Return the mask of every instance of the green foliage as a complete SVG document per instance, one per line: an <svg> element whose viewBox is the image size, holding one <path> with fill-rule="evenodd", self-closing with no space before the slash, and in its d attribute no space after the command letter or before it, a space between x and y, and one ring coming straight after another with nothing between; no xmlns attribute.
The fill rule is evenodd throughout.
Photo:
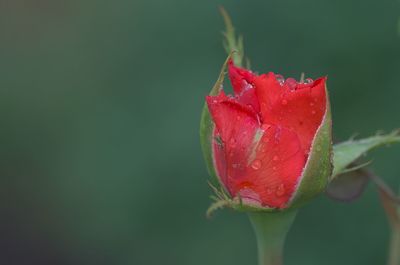
<svg viewBox="0 0 400 265"><path fill-rule="evenodd" d="M236 37L235 28L234 28L230 17L226 10L222 7L221 6L220 11L223 17L226 28L226 32L223 32L224 38L223 45L227 53L230 54L233 52L232 58L236 66L237 66L241 67L243 62L244 54L243 36ZM247 58L246 63L248 67L250 64L249 60Z"/></svg>
<svg viewBox="0 0 400 265"><path fill-rule="evenodd" d="M400 138L399 131L395 131L385 135L378 135L363 139L357 140L350 140L333 146L334 153L333 162L334 169L333 170L332 179L341 174L349 171L348 167L363 155L372 150L378 147L395 143L400 143Z"/></svg>
<svg viewBox="0 0 400 265"><path fill-rule="evenodd" d="M394 143L400 143L399 131L395 131L386 135L379 135L359 140L351 140L338 144L334 146L334 171L329 185L326 191L327 195L333 199L346 202L350 202L358 198L364 190L368 180L372 179L380 191L382 187L386 187L383 181L366 169L364 167L370 163L357 164L356 162L360 157L373 149L384 145L388 145ZM386 193L390 194L391 192Z"/></svg>
<svg viewBox="0 0 400 265"><path fill-rule="evenodd" d="M203 107L200 123L200 141L204 157L209 174L212 178L212 183L217 186L220 186L218 178L213 164L212 149L214 124L213 122L206 103L205 103ZM225 61L221 69L220 73L216 82L208 95L215 96L220 92L222 88L226 70L227 64L231 56L230 54Z"/></svg>

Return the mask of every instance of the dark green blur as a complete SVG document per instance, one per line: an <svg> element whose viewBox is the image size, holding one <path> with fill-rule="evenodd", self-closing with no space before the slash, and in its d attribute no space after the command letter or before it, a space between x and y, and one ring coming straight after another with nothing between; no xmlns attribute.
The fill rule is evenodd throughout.
<svg viewBox="0 0 400 265"><path fill-rule="evenodd" d="M326 74L332 103L335 140L344 140L356 133L366 137L380 129L387 131L400 127L400 38L397 32L397 22L400 15L400 2L393 0L232 0L228 1L148 0L80 1L76 0L0 1L0 264L13 265L44 264L81 265L237 265L256 264L256 242L246 215L226 210L218 212L211 221L204 218L211 192L206 182L208 177L201 153L198 134L200 114L204 98L216 79L226 55L222 47L223 22L217 7L222 4L230 13L238 31L244 34L245 50L254 70L262 72L271 71L299 78L302 71L312 79ZM300 212L288 238L286 252L286 265L380 265L385 263L389 230L375 190L370 184L365 195L354 204L339 204L321 196ZM373 168L395 188L400 184L400 146L371 153L374 159Z"/></svg>

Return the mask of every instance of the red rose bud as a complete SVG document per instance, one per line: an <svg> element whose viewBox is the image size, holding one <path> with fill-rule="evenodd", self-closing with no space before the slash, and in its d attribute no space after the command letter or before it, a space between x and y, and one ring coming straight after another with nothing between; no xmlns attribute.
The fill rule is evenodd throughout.
<svg viewBox="0 0 400 265"><path fill-rule="evenodd" d="M329 100L326 88L326 77L320 78L314 81L310 79L298 82L292 78L285 79L281 76L271 72L266 74L257 75L248 70L235 67L231 60L228 65L229 76L234 92L234 96L226 95L222 89L217 96L206 96L206 101L214 126L209 141L214 170L220 183L231 198L240 198L242 205L260 209L283 209L301 204L323 191L331 174L331 121Z"/></svg>

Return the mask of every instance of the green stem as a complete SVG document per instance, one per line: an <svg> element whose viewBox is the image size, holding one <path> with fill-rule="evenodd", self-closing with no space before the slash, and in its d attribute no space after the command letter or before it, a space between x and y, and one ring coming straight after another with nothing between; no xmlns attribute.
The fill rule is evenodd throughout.
<svg viewBox="0 0 400 265"><path fill-rule="evenodd" d="M297 210L290 210L288 211L273 213L258 212L250 213L249 216L255 232L257 240L259 265L283 265L283 250L286 236L296 216Z"/></svg>
<svg viewBox="0 0 400 265"><path fill-rule="evenodd" d="M393 225L392 227L392 231L390 243L389 248L389 256L388 265L400 265L400 226L396 225L398 226Z"/></svg>

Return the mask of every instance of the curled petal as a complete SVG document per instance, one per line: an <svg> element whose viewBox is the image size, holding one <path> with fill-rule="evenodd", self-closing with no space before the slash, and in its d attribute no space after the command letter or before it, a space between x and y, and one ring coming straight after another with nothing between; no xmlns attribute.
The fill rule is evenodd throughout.
<svg viewBox="0 0 400 265"><path fill-rule="evenodd" d="M259 104L256 95L254 87L252 83L257 76L248 70L234 66L233 61L229 61L228 70L230 80L236 97L241 104L249 106L256 112L258 113L260 110Z"/></svg>
<svg viewBox="0 0 400 265"><path fill-rule="evenodd" d="M262 134L258 142L253 146L252 153L248 156L246 170L242 172L235 172L234 168L228 168L228 175L235 176L228 179L228 185L233 188L232 193L234 195L238 193L243 197L243 189L247 194L251 194L251 199L256 198L256 193L262 205L274 208L284 208L292 195L302 171L306 158L301 151L300 142L296 134L282 127L272 125L268 126L264 125L262 129L257 134ZM250 189L253 193L248 193Z"/></svg>
<svg viewBox="0 0 400 265"><path fill-rule="evenodd" d="M319 79L309 84L297 84L296 89L292 90L292 83L281 85L273 73L261 76L255 80L255 84L257 95L260 101L262 119L264 123L268 123L280 125L285 127L292 131L296 132L300 140L302 148L307 154L317 130L321 123L326 110L326 105L325 78Z"/></svg>
<svg viewBox="0 0 400 265"><path fill-rule="evenodd" d="M245 174L243 173L238 173L245 169L247 156L250 151L251 146L254 136L259 125L256 113L255 113L249 108L240 104L233 99L227 97L222 90L219 96L206 98L209 110L216 126L214 133L213 147L214 161L215 162L217 174L229 191L231 186L227 185L228 172L227 168L230 166L235 168L235 174Z"/></svg>

